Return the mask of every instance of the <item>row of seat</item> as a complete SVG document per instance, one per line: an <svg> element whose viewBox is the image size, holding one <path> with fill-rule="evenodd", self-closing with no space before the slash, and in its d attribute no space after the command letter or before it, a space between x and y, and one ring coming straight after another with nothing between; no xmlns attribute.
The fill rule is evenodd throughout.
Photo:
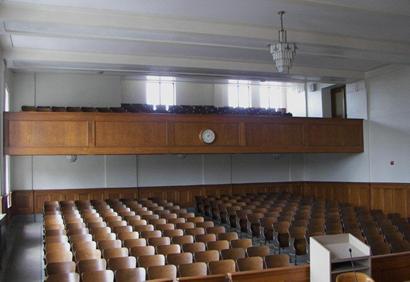
<svg viewBox="0 0 410 282"><path fill-rule="evenodd" d="M248 270L257 270L273 267L287 266L290 258L286 255L271 255L268 246L252 246L252 240L239 238L237 232L227 232L223 226L215 226L212 221L205 221L203 216L198 216L166 201L155 202L151 200L129 201L110 200L106 201L78 201L46 202L44 206L44 247L47 281L57 281L65 274L76 278L76 272L85 282L93 272L99 271L97 275L104 273L109 277L115 277L116 281L125 281L122 277L135 276L136 281L163 278L173 279L177 277L198 276Z"/></svg>
<svg viewBox="0 0 410 282"><path fill-rule="evenodd" d="M410 251L410 223L398 214L385 215L381 210L369 210L361 207L357 207L332 201L328 202L310 197L305 197L288 193L256 193L243 195L224 195L220 197L208 196L196 196L196 208L199 213L225 225L249 235L256 239L262 239L272 243L274 248L280 251L288 251L291 255L298 256L308 255L308 245L310 236L329 234L350 233L371 246L373 255L385 254L393 252Z"/></svg>

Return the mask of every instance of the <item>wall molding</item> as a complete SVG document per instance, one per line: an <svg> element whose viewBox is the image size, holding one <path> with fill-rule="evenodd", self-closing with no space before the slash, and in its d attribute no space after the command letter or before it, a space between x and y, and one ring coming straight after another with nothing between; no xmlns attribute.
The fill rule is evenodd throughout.
<svg viewBox="0 0 410 282"><path fill-rule="evenodd" d="M177 203L184 207L191 207L194 203L195 196L202 195L213 195L218 196L223 195L285 191L306 196L312 196L319 199L336 200L357 206L361 206L373 209L380 209L387 213L399 213L405 217L410 217L410 183L384 183L338 182L272 182L266 183L220 184L177 186L114 188L57 189L28 190L15 190L12 195L12 214L21 214L40 213L44 202L51 200L84 200L118 198L132 198L137 199L151 197L156 197Z"/></svg>

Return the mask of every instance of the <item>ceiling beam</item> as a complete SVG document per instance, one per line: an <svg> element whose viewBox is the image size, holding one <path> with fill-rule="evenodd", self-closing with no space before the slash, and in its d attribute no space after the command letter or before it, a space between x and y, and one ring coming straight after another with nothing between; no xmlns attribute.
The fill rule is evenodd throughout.
<svg viewBox="0 0 410 282"><path fill-rule="evenodd" d="M83 66L88 64L112 67L111 71L119 71L124 70L124 66L128 70L145 68L148 69L153 67L170 69L177 68L202 69L212 70L216 72L221 71L226 71L248 73L267 73L277 77L278 73L274 69L273 63L257 63L206 59L178 57L125 55L117 54L74 52L33 49L13 48L4 51L4 56L7 61L10 68L15 68L14 62L21 62L40 63L39 65L49 62L57 64L69 64ZM291 75L299 75L306 78L313 77L325 77L333 79L352 81L363 79L365 73L356 71L316 68L301 66L294 66L291 71Z"/></svg>
<svg viewBox="0 0 410 282"><path fill-rule="evenodd" d="M231 24L191 20L132 14L114 11L92 10L81 8L72 8L36 5L4 3L0 5L0 20L5 22L10 21L17 21L29 23L43 23L52 25L56 24L61 25L93 27L102 29L107 28L125 29L126 30L167 32L227 36L232 36L266 41L266 44L277 38L277 29L249 25ZM396 53L410 56L410 44L406 42L397 42L378 40L373 40L314 32L295 30L288 30L288 36L290 41L294 41L300 44L321 45L335 47L377 52L381 50L392 50Z"/></svg>

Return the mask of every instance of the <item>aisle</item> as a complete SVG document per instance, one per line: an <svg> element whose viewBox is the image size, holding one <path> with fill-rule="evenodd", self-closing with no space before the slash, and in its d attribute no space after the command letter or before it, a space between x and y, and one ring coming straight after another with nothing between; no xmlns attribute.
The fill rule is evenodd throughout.
<svg viewBox="0 0 410 282"><path fill-rule="evenodd" d="M0 273L0 281L15 282L43 281L42 276L43 263L42 262L43 257L42 252L42 216L38 214L35 218L32 214L28 216L15 216L10 224L9 224L5 238L7 247L6 251L3 255L2 267Z"/></svg>

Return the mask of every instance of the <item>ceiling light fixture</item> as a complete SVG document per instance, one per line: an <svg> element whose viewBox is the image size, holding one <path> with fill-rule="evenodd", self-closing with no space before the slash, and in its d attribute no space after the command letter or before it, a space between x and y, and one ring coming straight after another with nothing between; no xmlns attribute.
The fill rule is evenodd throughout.
<svg viewBox="0 0 410 282"><path fill-rule="evenodd" d="M297 47L295 43L287 43L287 33L283 26L283 16L285 13L285 11L281 11L277 13L280 15L281 27L278 33L278 43L269 44L270 50L271 55L272 53L273 60L276 66L277 71L280 73L289 73L290 69L292 66L296 52Z"/></svg>

